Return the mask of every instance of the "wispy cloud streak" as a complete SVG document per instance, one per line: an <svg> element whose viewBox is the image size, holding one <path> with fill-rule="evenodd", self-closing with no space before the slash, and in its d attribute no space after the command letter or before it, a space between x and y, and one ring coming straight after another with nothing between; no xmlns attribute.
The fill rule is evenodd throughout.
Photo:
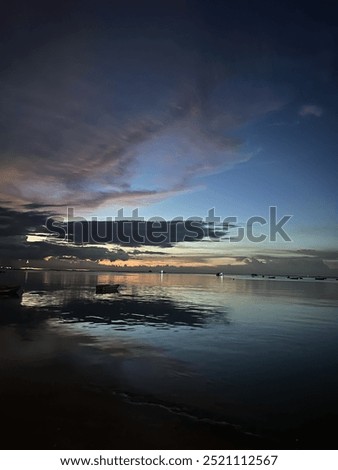
<svg viewBox="0 0 338 470"><path fill-rule="evenodd" d="M191 55L191 51L164 40L153 43L141 37L130 39L122 35L116 44L105 38L89 37L63 40L56 45L52 43L33 53L7 71L2 80L3 112L0 118L1 136L2 181L0 200L11 200L14 207L29 204L56 206L74 205L94 208L105 203L136 204L157 200L194 187L196 178L234 165L251 157L241 149L242 140L234 136L234 131L253 118L278 108L282 103L268 87L250 83L240 87L230 77L231 73L217 62L207 68L204 57ZM157 165L156 182L149 179L153 164Z"/></svg>

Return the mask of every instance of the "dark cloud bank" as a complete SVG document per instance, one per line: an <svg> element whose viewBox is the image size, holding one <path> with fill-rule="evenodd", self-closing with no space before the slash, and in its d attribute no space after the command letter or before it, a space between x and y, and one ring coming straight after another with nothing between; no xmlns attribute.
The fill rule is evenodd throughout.
<svg viewBox="0 0 338 470"><path fill-rule="evenodd" d="M164 259L168 258L168 265L170 269L170 258L167 249L182 242L195 243L205 240L218 242L223 239L225 255L243 263L235 266L225 265L220 261L219 269L232 273L247 273L278 274L282 273L299 274L337 275L338 250L293 250L285 251L281 256L257 252L253 257L241 257L231 254L231 248L227 243L228 234L232 227L227 225L217 229L200 221L185 221L175 222L171 221L153 222L142 221L106 222L86 222L80 221L68 223L60 220L59 216L33 211L21 212L0 207L0 261L2 265L24 266L27 259L31 266L57 268L71 268L80 267L94 270L100 266L96 263L100 260L117 261L126 261L141 256L140 267L142 269L142 256L152 255ZM202 271L212 272L212 268L206 266ZM35 242L27 241L27 237L35 237ZM181 266L174 264L171 269L176 270ZM329 268L328 261L334 265ZM183 261L181 268L190 271L184 267ZM114 245L113 249L107 245Z"/></svg>

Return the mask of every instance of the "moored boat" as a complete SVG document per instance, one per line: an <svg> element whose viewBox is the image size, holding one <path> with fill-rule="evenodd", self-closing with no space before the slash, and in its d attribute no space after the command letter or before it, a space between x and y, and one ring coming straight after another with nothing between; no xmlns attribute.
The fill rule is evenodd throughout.
<svg viewBox="0 0 338 470"><path fill-rule="evenodd" d="M118 292L120 285L121 284L98 284L96 287L96 294L102 294L113 293Z"/></svg>

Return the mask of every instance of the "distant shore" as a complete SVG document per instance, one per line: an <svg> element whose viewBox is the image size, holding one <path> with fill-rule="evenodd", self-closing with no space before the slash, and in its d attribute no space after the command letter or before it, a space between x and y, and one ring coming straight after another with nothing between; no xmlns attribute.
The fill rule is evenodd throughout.
<svg viewBox="0 0 338 470"><path fill-rule="evenodd" d="M27 271L66 272L93 273L118 274L170 274L193 275L191 274L202 275L208 275L213 276L218 275L218 271L190 271L169 269L162 272L158 269L151 270L147 269L124 269L120 270L104 269L67 268L60 269L58 268L32 267L11 267L3 268L0 273L5 274L6 272L17 271L23 272ZM291 274L257 273L229 273L225 272L221 275L225 277L248 278L262 278L266 280L270 278L297 280L307 279L322 280L338 280L338 275L318 274Z"/></svg>

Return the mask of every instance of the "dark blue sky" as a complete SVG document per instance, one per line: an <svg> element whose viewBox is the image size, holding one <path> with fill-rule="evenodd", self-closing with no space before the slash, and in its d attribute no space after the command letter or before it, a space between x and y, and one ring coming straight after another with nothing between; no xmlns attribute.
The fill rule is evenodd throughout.
<svg viewBox="0 0 338 470"><path fill-rule="evenodd" d="M65 2L58 4L11 2L3 11L1 32L1 76L2 112L0 118L0 147L1 169L0 207L21 214L33 208L36 213L65 215L67 207L74 207L79 215L104 217L115 216L119 207L130 213L136 207L145 218L160 216L167 220L177 217L205 216L212 207L220 217L235 216L242 227L251 216L269 217L269 206L277 206L279 216L293 215L287 226L291 242L281 240L257 244L246 240L240 243L180 243L167 250L167 264L205 269L233 264L241 269L251 269L252 262L263 269L285 270L290 259L300 271L337 271L337 129L338 88L337 33L337 7L335 2L189 1L152 2L127 0L104 2ZM24 245L28 258L34 243L53 244L50 261L62 258L64 247L57 242L36 236L27 238L27 227L10 240L4 228L12 223L2 215L3 246ZM124 247L131 265L158 264L157 256L136 257ZM102 258L115 261L117 247L106 247ZM48 250L42 249L41 258L48 256Z"/></svg>

